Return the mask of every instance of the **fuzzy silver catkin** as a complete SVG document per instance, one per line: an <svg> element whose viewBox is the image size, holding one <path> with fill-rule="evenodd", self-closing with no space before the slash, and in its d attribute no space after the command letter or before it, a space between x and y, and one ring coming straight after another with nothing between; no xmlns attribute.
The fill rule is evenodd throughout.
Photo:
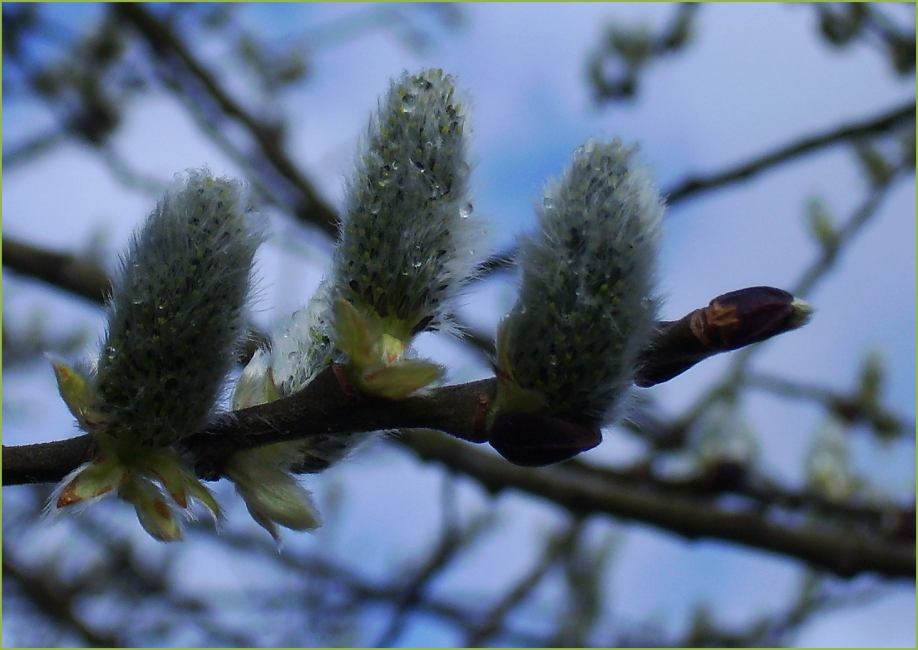
<svg viewBox="0 0 918 650"><path fill-rule="evenodd" d="M231 180L212 177L207 170L195 170L176 180L156 207L122 259L109 304L108 329L102 347L94 382L98 397L97 410L107 419L107 430L117 438L125 437L149 446L166 446L203 425L210 416L234 359L235 350L243 331L243 312L250 294L250 279L254 253L264 237L253 223L243 186Z"/></svg>
<svg viewBox="0 0 918 650"><path fill-rule="evenodd" d="M332 329L331 285L324 279L316 290L308 305L295 312L283 330L273 337L273 345L270 357L270 363L279 393L283 396L291 395L303 389L318 374L332 363L334 356L334 349Z"/></svg>
<svg viewBox="0 0 918 650"><path fill-rule="evenodd" d="M474 238L482 236L467 198L469 166L466 160L466 119L455 90L453 78L436 69L399 77L392 85L368 129L365 146L347 188L345 214L333 272L335 298L344 298L364 313L371 309L393 336L404 340L424 329L448 329L447 310L459 287L471 274L474 264Z"/></svg>
<svg viewBox="0 0 918 650"><path fill-rule="evenodd" d="M611 416L630 385L636 357L649 338L658 302L653 292L659 221L663 211L662 201L648 174L632 162L632 151L617 141L610 143L587 143L576 152L571 168L547 192L539 209L539 233L522 244L519 258L522 280L519 302L502 323L499 355L510 367L501 369L511 375L516 385L540 393L546 403L545 413L584 424L596 424Z"/></svg>
<svg viewBox="0 0 918 650"><path fill-rule="evenodd" d="M238 385L234 407L239 408L256 405L270 400L262 388L268 380L268 369L276 398L290 396L305 388L316 376L332 364L335 352L331 327L330 284L324 279L307 305L293 314L285 326L272 337L273 345L270 351L260 349L246 367ZM358 434L309 436L292 442L276 443L237 454L240 459L246 458L253 462L265 462L275 467L299 473L317 473L336 463L373 434L362 433Z"/></svg>

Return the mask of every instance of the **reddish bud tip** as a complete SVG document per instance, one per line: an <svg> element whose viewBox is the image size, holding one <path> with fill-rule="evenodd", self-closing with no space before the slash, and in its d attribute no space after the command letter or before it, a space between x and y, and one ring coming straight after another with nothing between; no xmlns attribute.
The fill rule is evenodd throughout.
<svg viewBox="0 0 918 650"><path fill-rule="evenodd" d="M760 286L733 291L714 298L707 307L693 313L690 325L695 336L709 348L718 351L734 350L772 337L799 327L805 323L809 314L809 307L784 290L771 287Z"/></svg>
<svg viewBox="0 0 918 650"><path fill-rule="evenodd" d="M770 287L752 287L727 293L713 299L708 306L695 310L678 321L660 323L639 362L634 379L636 386L647 387L667 381L684 372L699 362L716 354L741 348L798 328L807 323L812 315L812 309L809 304L785 291Z"/></svg>

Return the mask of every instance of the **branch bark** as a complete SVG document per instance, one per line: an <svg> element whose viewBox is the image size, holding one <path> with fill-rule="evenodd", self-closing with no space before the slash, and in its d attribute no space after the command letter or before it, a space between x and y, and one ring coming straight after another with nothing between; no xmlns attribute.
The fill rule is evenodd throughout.
<svg viewBox="0 0 918 650"><path fill-rule="evenodd" d="M30 244L4 234L2 241L2 264L11 270L43 281L53 286L99 304L103 305L111 289L111 283L105 271L98 266L67 253L53 251Z"/></svg>
<svg viewBox="0 0 918 650"><path fill-rule="evenodd" d="M476 480L492 493L515 488L553 502L576 513L612 515L636 520L691 538L720 539L793 557L845 576L871 571L887 575L913 577L915 572L915 546L896 544L865 532L841 532L838 527L812 525L794 526L771 521L760 513L723 510L709 500L679 496L605 478L564 465L537 470L518 467L464 443L436 434L432 429L446 432L458 438L476 439L475 418L481 395L490 396L496 387L493 379L437 389L427 395L396 402L349 397L342 392L330 368L319 376L301 393L278 401L229 414L211 426L183 441L197 460L198 473L204 478L219 479L222 462L234 451L271 442L314 436L382 429L425 429L419 432L403 431L400 440L423 460L439 462ZM85 460L92 444L89 434L72 439L26 446L3 448L3 484L57 481Z"/></svg>

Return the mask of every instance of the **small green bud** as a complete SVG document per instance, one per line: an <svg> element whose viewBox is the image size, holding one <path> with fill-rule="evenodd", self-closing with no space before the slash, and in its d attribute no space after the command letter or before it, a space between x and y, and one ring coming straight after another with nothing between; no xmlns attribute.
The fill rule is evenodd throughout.
<svg viewBox="0 0 918 650"><path fill-rule="evenodd" d="M227 463L225 471L236 485L237 491L243 499L254 520L268 531L276 541L280 541L278 525L294 530L311 530L320 526L321 522L310 493L282 466L288 462L287 451L296 443L282 443L235 454Z"/></svg>
<svg viewBox="0 0 918 650"><path fill-rule="evenodd" d="M833 418L829 418L818 430L811 446L807 453L805 463L807 486L817 494L834 501L846 501L860 488L861 480L852 472L849 449L842 424Z"/></svg>
<svg viewBox="0 0 918 650"><path fill-rule="evenodd" d="M886 185L890 179L893 171L890 163L880 150L868 142L864 141L856 144L855 149L858 160L872 185L878 187Z"/></svg>
<svg viewBox="0 0 918 650"><path fill-rule="evenodd" d="M124 475L124 467L115 457L99 457L81 466L71 473L60 482L49 501L49 511L55 510L75 505L86 505L106 495L120 485Z"/></svg>
<svg viewBox="0 0 918 650"><path fill-rule="evenodd" d="M141 476L134 474L128 474L122 483L119 492L121 498L133 504L139 520L143 528L156 540L166 542L182 540L182 527L173 510L158 487L151 481Z"/></svg>

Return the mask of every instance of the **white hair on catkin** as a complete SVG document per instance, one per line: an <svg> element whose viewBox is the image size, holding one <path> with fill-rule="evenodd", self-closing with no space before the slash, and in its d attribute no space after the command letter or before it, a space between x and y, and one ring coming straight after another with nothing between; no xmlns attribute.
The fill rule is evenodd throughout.
<svg viewBox="0 0 918 650"><path fill-rule="evenodd" d="M518 303L501 324L501 357L509 362L508 372L519 386L542 393L551 415L594 424L612 416L630 385L637 355L648 340L654 323L657 304L654 289L659 224L664 204L646 171L633 163L633 151L616 140L610 143L588 143L576 151L572 165L559 181L549 187L539 208L539 232L522 243L519 258L522 282Z"/></svg>
<svg viewBox="0 0 918 650"><path fill-rule="evenodd" d="M99 411L112 420L111 428L121 435L134 436L153 446L167 446L177 438L201 427L210 415L234 360L235 349L244 333L244 311L250 296L250 285L254 253L264 238L258 223L253 221L245 189L240 183L224 178L214 178L205 168L177 177L140 230L131 240L127 253L122 257L108 309L108 326L95 373L95 384L100 398Z"/></svg>
<svg viewBox="0 0 918 650"><path fill-rule="evenodd" d="M370 308L379 319L397 323L402 332L389 332L404 339L424 329L451 329L448 316L457 292L473 273L483 229L473 216L468 196L467 130L465 110L458 99L453 78L437 69L403 75L394 81L370 123L354 174L346 188L345 212L333 276L335 298L342 297L358 307Z"/></svg>

